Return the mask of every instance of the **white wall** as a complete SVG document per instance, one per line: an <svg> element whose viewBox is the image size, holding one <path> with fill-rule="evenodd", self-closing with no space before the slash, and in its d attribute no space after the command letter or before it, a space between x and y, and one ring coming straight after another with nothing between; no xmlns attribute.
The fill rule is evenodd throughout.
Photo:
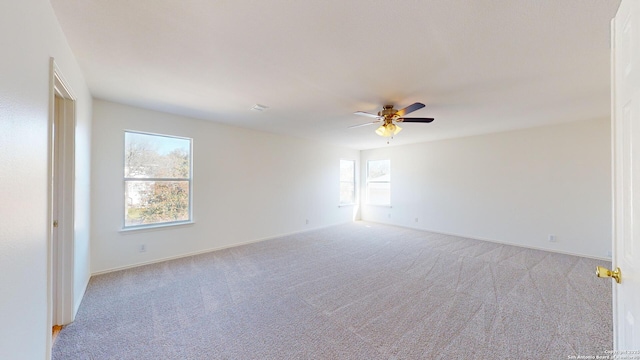
<svg viewBox="0 0 640 360"><path fill-rule="evenodd" d="M611 242L611 194L610 123L608 119L601 119L487 135L363 151L361 155L363 180L366 176L366 161L373 159L391 159L391 208L362 205L362 219L399 225L487 240L594 257L607 258ZM549 234L556 234L558 242L552 244L548 239ZM363 204L366 191L363 186Z"/></svg>
<svg viewBox="0 0 640 360"><path fill-rule="evenodd" d="M70 85L74 88L75 95L81 99L77 102L75 136L75 153L74 164L75 168L74 221L74 245L73 249L74 263L73 267L74 285L73 293L74 301L74 317L78 310L91 276L90 253L90 223L91 199L90 195L91 185L91 150L92 106L92 99L88 91L79 94L74 85ZM61 71L66 74L65 70Z"/></svg>
<svg viewBox="0 0 640 360"><path fill-rule="evenodd" d="M359 150L329 146L304 140L249 130L96 100L94 106L92 173L92 271L96 273L229 246L290 233L352 221L354 207L339 207L339 162L341 158L359 160ZM122 232L124 203L123 184L124 129L189 137L193 138L193 215L195 224L161 229ZM142 253L138 251L140 244L146 244L147 251Z"/></svg>
<svg viewBox="0 0 640 360"><path fill-rule="evenodd" d="M75 246L76 266L74 295L77 308L90 274L88 261L89 237L89 165L91 118L91 98L82 74L59 26L49 2L45 0L0 1L0 47L3 51L0 57L0 286L2 292L0 299L0 359L43 359L49 355L51 331L48 315L48 291L47 287L48 269L47 217L48 197L48 144L50 57L55 57L58 66L77 97L76 192L75 212L78 216L75 226Z"/></svg>

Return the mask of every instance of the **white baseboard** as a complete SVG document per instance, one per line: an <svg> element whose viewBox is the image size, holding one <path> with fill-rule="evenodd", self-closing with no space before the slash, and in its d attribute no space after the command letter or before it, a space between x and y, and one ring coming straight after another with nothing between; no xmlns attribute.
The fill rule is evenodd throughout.
<svg viewBox="0 0 640 360"><path fill-rule="evenodd" d="M161 258L149 261L137 263L125 266L112 268L92 273L91 276L99 275L162 262L192 256L198 255L221 250L260 242L297 234L323 229L348 223L348 222L334 224L296 231L267 237L255 239L243 242L231 244L173 256ZM611 261L611 258L594 256L580 253L563 251L519 244L511 242L453 233L433 230L404 225L366 220L357 220L354 222L366 222L415 230L476 240L489 242L525 248L562 254L582 257L606 261Z"/></svg>
<svg viewBox="0 0 640 360"><path fill-rule="evenodd" d="M243 242L226 245L178 255L166 257L124 266L112 268L95 272L90 275L94 276L124 270L147 265L193 256L231 248L269 240L292 235L323 229L344 224L351 222L342 222L329 225L311 228L267 237L255 239Z"/></svg>
<svg viewBox="0 0 640 360"><path fill-rule="evenodd" d="M471 236L427 229L412 226L389 223L372 221L366 220L362 220L363 222L367 222L410 229L434 233L444 235L454 236L464 238L495 243L519 247L536 250L575 256L606 261L612 262L612 259L607 257L601 257L574 252L570 252L558 250L519 244L506 241Z"/></svg>

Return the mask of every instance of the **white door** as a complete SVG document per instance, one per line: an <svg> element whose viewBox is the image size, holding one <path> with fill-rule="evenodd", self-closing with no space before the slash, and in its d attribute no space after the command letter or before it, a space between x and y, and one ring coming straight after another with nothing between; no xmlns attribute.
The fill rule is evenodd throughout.
<svg viewBox="0 0 640 360"><path fill-rule="evenodd" d="M640 0L623 0L612 23L612 100L613 176L613 266L621 268L621 284L613 283L614 351L640 351ZM640 358L640 354L629 354L635 358Z"/></svg>

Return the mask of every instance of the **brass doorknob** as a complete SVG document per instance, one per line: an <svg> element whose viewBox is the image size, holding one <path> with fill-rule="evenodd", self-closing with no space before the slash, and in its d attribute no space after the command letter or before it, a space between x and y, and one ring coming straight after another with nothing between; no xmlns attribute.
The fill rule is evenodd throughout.
<svg viewBox="0 0 640 360"><path fill-rule="evenodd" d="M621 271L619 267L618 267L613 271L610 270L604 267L598 266L596 268L596 276L602 278L607 278L609 277L614 278L617 283L621 283Z"/></svg>

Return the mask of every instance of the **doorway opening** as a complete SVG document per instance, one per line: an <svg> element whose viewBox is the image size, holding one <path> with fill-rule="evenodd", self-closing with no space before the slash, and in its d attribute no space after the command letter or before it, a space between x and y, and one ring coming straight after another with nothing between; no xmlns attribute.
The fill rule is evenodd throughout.
<svg viewBox="0 0 640 360"><path fill-rule="evenodd" d="M49 133L50 148L49 165L49 209L48 270L49 325L52 330L49 349L53 344L54 334L60 331L60 327L73 321L74 295L73 277L74 273L74 180L75 174L74 163L75 141L75 97L67 83L64 79L53 58L50 60L50 110Z"/></svg>

